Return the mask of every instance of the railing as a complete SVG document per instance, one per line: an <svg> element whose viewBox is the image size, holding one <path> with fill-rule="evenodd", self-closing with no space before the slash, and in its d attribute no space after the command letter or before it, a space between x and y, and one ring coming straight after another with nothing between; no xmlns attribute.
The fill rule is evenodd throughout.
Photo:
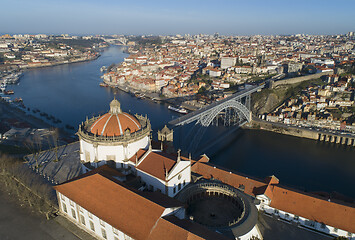
<svg viewBox="0 0 355 240"><path fill-rule="evenodd" d="M204 183L199 183L188 185L175 197L179 200L185 203L189 202L193 197L202 193L217 193L222 194L235 199L241 211L241 215L237 218L230 222L226 225L222 226L216 226L217 228L232 227L237 224L248 215L250 210L248 204L245 203L244 198L240 192L234 188L224 184L215 182L202 182Z"/></svg>
<svg viewBox="0 0 355 240"><path fill-rule="evenodd" d="M145 117L139 115L135 115L136 119L137 118L141 125L141 129L133 133L128 132L124 132L124 134L123 135L115 136L103 136L94 134L90 132L90 128L95 121L101 117L101 116L94 117L83 122L79 125L78 135L86 139L93 141L115 142L126 142L130 140L137 139L145 136L150 133L151 129L151 125L149 119Z"/></svg>

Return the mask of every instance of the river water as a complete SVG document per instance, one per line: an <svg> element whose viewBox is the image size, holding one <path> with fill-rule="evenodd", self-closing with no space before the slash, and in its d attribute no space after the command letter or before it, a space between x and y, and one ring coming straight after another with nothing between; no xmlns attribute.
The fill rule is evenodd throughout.
<svg viewBox="0 0 355 240"><path fill-rule="evenodd" d="M315 141L256 130L241 130L226 138L218 147L208 150L211 162L261 179L267 176L274 175L279 178L281 184L309 191L325 191L330 192L334 191L355 198L355 148L325 143L319 143ZM109 108L109 103L115 96L121 103L123 111L147 115L150 119L153 130L161 129L166 123L179 115L168 110L166 104L157 104L149 100L139 100L129 94L115 89L103 88L99 86L102 66L108 66L112 63L120 63L126 55L121 47L111 47L102 53L101 57L94 61L56 66L45 68L28 70L21 79L20 85L11 87L15 92L14 97L21 97L25 105L31 109L36 108L62 120L61 126L68 124L74 126L76 130L79 123L89 116L105 113Z"/></svg>

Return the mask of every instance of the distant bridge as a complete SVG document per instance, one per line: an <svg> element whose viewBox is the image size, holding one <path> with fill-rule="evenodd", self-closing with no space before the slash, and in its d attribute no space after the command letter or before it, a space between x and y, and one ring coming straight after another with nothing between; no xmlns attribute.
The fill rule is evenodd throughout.
<svg viewBox="0 0 355 240"><path fill-rule="evenodd" d="M120 45L126 45L128 41L125 37L120 37L116 38L104 38L105 41L110 44L117 45L117 44Z"/></svg>
<svg viewBox="0 0 355 240"><path fill-rule="evenodd" d="M260 85L251 87L233 94L230 96L220 101L211 104L207 106L183 116L173 120L168 123L171 128L174 128L195 122L195 124L190 131L184 138L190 143L186 150L191 153L195 153L197 146L201 140L204 133L207 128L208 127L215 122L217 126L222 121L225 126L241 126L252 120L252 114L250 108L250 104L251 94L265 87L265 83Z"/></svg>

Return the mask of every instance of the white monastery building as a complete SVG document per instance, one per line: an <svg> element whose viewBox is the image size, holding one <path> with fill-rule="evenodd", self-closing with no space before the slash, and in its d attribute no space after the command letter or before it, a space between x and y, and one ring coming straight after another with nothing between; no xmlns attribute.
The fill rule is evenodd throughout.
<svg viewBox="0 0 355 240"><path fill-rule="evenodd" d="M332 236L344 236L350 239L355 239L355 207L330 202L279 186L278 178L270 177L263 181L256 180L242 175L221 169L208 163L209 159L204 155L197 161L181 156L179 151L173 154L163 148L163 142L160 149L153 149L151 139L151 127L149 118L122 112L120 104L115 98L110 104L109 112L101 116L91 118L80 124L78 131L82 174L54 187L56 191L61 214L98 239L119 240L135 239L139 240L150 239L187 239L191 240L210 239L236 239L240 240L263 239L257 225L258 210L291 221L296 221L308 228L322 232ZM229 206L227 214L214 211L213 207L197 214L189 206L213 199ZM162 141L172 138L172 131L165 127L159 134L163 134ZM208 224L202 219L201 214L208 218ZM210 223L216 220L216 226Z"/></svg>

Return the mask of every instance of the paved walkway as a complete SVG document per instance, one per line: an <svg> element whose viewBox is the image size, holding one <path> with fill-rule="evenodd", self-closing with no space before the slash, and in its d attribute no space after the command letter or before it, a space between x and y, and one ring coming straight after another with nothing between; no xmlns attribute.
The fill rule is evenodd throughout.
<svg viewBox="0 0 355 240"><path fill-rule="evenodd" d="M58 217L49 221L45 219L45 217L37 215L26 208L20 206L11 200L11 197L0 191L0 236L1 240L21 240L25 239L48 240L70 240L89 239L87 240L95 239L90 235L77 227L63 217Z"/></svg>
<svg viewBox="0 0 355 240"><path fill-rule="evenodd" d="M259 219L258 226L264 239L265 240L276 240L274 239L283 240L301 240L299 239L306 240L330 240L334 238L301 228L294 224L278 220L273 217L263 213L259 213Z"/></svg>

